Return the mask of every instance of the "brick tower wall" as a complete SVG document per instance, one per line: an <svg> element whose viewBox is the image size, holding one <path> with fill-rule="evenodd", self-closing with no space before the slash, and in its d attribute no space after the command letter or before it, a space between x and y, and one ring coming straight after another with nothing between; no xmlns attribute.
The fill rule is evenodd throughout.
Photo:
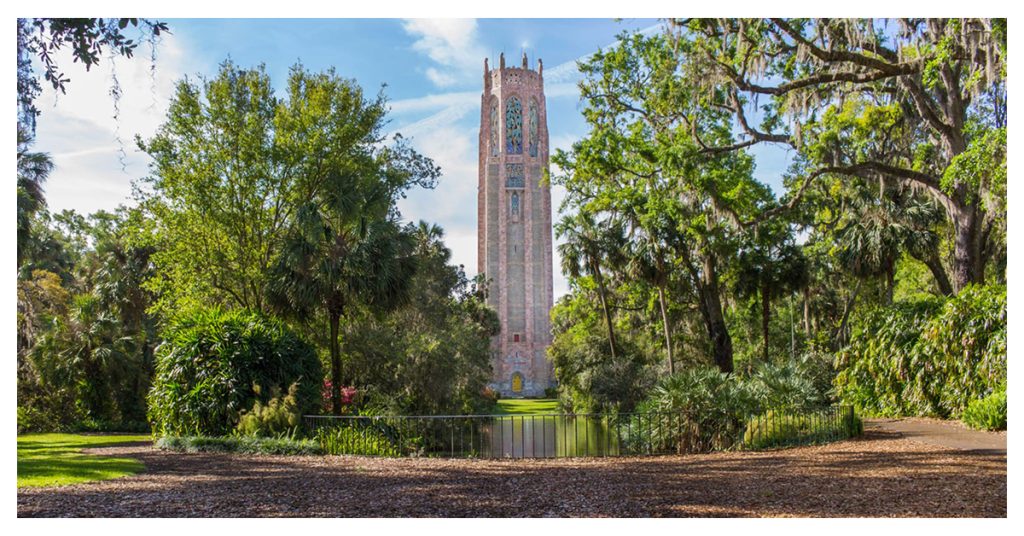
<svg viewBox="0 0 1024 536"><path fill-rule="evenodd" d="M488 301L498 312L502 332L492 340L492 387L506 397L543 395L545 389L554 385L553 371L545 352L551 342L550 311L553 304L551 210L550 189L542 180L548 169L549 151L542 63L538 60L538 70L530 70L524 54L521 67L506 67L502 55L498 69L489 69L485 59L479 151L478 234L478 270L490 280ZM519 393L513 390L516 376L521 380Z"/></svg>

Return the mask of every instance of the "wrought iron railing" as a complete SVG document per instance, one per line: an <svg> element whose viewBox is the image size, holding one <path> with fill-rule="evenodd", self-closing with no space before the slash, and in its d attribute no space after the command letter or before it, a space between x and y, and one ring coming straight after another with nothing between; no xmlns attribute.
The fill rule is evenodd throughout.
<svg viewBox="0 0 1024 536"><path fill-rule="evenodd" d="M772 411L746 418L704 417L679 413L567 414L522 415L360 416L304 416L306 432L318 440L327 453L381 456L429 456L497 458L528 458L606 456L628 456L699 452L740 448L760 449L832 441L845 438L855 433L853 409L847 406L837 406L809 411Z"/></svg>

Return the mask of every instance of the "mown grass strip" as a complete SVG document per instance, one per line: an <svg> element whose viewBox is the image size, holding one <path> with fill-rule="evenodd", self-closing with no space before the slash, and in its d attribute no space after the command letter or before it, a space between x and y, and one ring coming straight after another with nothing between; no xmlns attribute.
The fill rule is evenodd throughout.
<svg viewBox="0 0 1024 536"><path fill-rule="evenodd" d="M496 410L496 414L507 415L535 415L542 414L559 413L558 402L556 399L502 399L497 402Z"/></svg>
<svg viewBox="0 0 1024 536"><path fill-rule="evenodd" d="M17 487L59 486L91 481L105 480L137 473L145 467L142 463L133 459L91 455L82 453L80 449L138 442L148 442L153 439L147 435L88 435L66 434L26 434L17 437Z"/></svg>

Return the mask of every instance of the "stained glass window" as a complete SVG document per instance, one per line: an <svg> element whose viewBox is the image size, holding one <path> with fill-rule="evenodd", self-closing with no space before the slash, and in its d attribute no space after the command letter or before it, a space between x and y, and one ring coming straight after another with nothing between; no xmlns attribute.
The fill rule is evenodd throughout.
<svg viewBox="0 0 1024 536"><path fill-rule="evenodd" d="M490 112L490 150L492 156L497 156L499 153L499 135L498 112L498 107L497 102L492 104Z"/></svg>
<svg viewBox="0 0 1024 536"><path fill-rule="evenodd" d="M519 216L520 208L520 201L519 194L514 192L511 197L511 207L510 209L513 221L517 221Z"/></svg>
<svg viewBox="0 0 1024 536"><path fill-rule="evenodd" d="M507 154L522 154L523 144L522 106L518 98L513 96L508 99L506 103L506 150Z"/></svg>
<svg viewBox="0 0 1024 536"><path fill-rule="evenodd" d="M537 157L539 146L539 116L537 104L535 100L531 98L528 115L529 119L529 133L528 152L531 157Z"/></svg>
<svg viewBox="0 0 1024 536"><path fill-rule="evenodd" d="M506 188L525 188L525 179L524 164L506 164Z"/></svg>

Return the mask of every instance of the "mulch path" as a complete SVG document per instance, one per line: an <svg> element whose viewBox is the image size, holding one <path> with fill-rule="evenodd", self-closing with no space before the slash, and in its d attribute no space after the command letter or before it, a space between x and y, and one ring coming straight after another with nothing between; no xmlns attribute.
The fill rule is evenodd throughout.
<svg viewBox="0 0 1024 536"><path fill-rule="evenodd" d="M933 517L1005 517L1007 513L1006 454L950 449L909 440L894 433L870 431L863 438L820 446L761 452L730 452L680 456L530 460L384 459L349 457L290 457L168 453L145 446L94 448L95 453L135 457L147 466L143 473L114 480L54 488L26 488L18 490L18 516L187 517L290 516L317 517L623 517L755 516L866 517L922 516Z"/></svg>
<svg viewBox="0 0 1024 536"><path fill-rule="evenodd" d="M914 417L912 418L880 419L865 419L865 429L896 433L902 437L943 447L965 450L978 450L1006 454L1007 444L1006 431L983 431L969 428L959 421Z"/></svg>

